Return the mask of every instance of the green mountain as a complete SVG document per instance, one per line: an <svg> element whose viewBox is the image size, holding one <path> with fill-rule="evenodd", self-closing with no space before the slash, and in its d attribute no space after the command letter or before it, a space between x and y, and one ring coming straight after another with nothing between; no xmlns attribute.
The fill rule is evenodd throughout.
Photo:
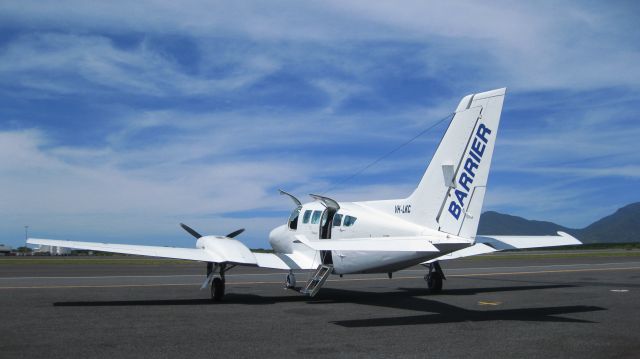
<svg viewBox="0 0 640 359"><path fill-rule="evenodd" d="M584 238L584 241L588 243L597 243L604 242L611 243L634 242L640 242L640 202L636 202L619 209L613 214L605 217L580 230L576 235L580 238Z"/></svg>
<svg viewBox="0 0 640 359"><path fill-rule="evenodd" d="M619 209L614 213L601 219L582 229L572 229L551 222L531 220L520 217L489 211L482 214L479 225L478 234L483 235L549 235L555 234L559 231L564 231L573 235L585 243L609 243L640 242L640 202L636 202Z"/></svg>

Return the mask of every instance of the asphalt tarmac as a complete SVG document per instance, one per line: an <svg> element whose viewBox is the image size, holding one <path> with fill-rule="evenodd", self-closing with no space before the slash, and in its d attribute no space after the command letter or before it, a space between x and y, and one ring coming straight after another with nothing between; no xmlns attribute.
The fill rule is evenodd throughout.
<svg viewBox="0 0 640 359"><path fill-rule="evenodd" d="M447 277L441 294L428 294L423 277L425 270L419 266L395 273L393 280L381 275L333 276L315 298L306 298L293 291L283 289L284 272L253 268L235 268L227 276L227 295L223 303L211 303L208 292L199 290L204 270L204 264L154 263L138 264L130 259L109 262L67 259L36 260L32 263L0 261L0 358L93 358L268 357L353 357L538 358L640 358L640 256L553 258L532 255L525 258L483 258L446 262L442 265ZM307 273L298 273L299 284L307 279Z"/></svg>

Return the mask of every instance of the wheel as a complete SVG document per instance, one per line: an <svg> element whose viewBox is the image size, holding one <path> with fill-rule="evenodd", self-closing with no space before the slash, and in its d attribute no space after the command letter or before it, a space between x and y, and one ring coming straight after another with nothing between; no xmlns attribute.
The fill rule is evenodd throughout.
<svg viewBox="0 0 640 359"><path fill-rule="evenodd" d="M285 286L287 289L291 289L295 288L296 284L296 280L295 276L293 272L291 272L287 274L285 282Z"/></svg>
<svg viewBox="0 0 640 359"><path fill-rule="evenodd" d="M432 273L425 276L425 278L428 287L431 292L438 292L442 290L443 283L442 280L443 280L441 275L440 274L436 272L432 272Z"/></svg>
<svg viewBox="0 0 640 359"><path fill-rule="evenodd" d="M225 293L225 285L224 281L220 278L219 277L215 277L212 282L211 287L211 296L212 300L217 301L221 301Z"/></svg>

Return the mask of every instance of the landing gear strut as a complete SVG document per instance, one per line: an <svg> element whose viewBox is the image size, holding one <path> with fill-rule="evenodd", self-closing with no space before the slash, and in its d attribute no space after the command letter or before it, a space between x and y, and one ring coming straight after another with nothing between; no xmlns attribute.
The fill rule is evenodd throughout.
<svg viewBox="0 0 640 359"><path fill-rule="evenodd" d="M285 281L285 289L295 289L296 284L296 280L295 275L291 270L287 275Z"/></svg>
<svg viewBox="0 0 640 359"><path fill-rule="evenodd" d="M441 291L443 286L443 280L447 280L446 279L438 261L429 264L429 272L425 275L424 279L427 283L427 285L430 291L435 293Z"/></svg>

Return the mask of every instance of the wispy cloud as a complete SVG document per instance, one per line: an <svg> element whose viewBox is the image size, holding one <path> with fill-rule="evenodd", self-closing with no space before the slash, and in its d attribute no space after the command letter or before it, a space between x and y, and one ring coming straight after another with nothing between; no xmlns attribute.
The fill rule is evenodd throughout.
<svg viewBox="0 0 640 359"><path fill-rule="evenodd" d="M50 33L39 33L20 36L14 39L0 54L0 76L14 79L18 85L37 90L62 94L77 93L84 93L88 90L101 92L106 90L154 96L178 95L183 96L208 94L213 95L225 91L233 91L250 84L273 70L273 65L255 60L246 60L241 63L243 70L236 72L225 72L212 76L185 73L171 58L149 48L144 37L132 48L118 48L109 37L97 35L85 35Z"/></svg>

